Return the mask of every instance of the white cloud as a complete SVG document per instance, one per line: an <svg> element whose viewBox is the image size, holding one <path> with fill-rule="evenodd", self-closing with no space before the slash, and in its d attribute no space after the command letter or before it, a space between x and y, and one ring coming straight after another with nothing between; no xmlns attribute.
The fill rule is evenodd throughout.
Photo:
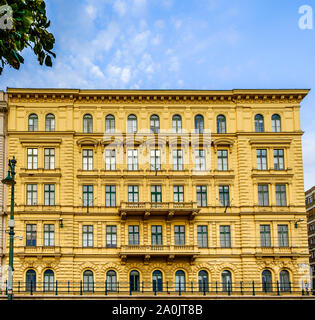
<svg viewBox="0 0 315 320"><path fill-rule="evenodd" d="M147 47L148 41L151 34L152 33L148 30L141 32L136 34L131 41L131 46L136 54L138 54L144 51Z"/></svg>
<svg viewBox="0 0 315 320"><path fill-rule="evenodd" d="M133 0L133 4L131 9L133 14L138 15L143 14L146 9L147 2L145 1L147 0Z"/></svg>
<svg viewBox="0 0 315 320"><path fill-rule="evenodd" d="M104 30L99 31L95 39L91 42L92 48L90 47L86 49L90 50L92 49L97 50L102 50L109 51L112 47L120 31L119 27L116 23L112 22L108 25L108 28Z"/></svg>
<svg viewBox="0 0 315 320"><path fill-rule="evenodd" d="M96 18L97 14L97 9L91 4L90 4L85 7L85 11L89 18L93 20Z"/></svg>
<svg viewBox="0 0 315 320"><path fill-rule="evenodd" d="M178 29L182 26L182 21L180 20L176 20L174 23L175 28Z"/></svg>
<svg viewBox="0 0 315 320"><path fill-rule="evenodd" d="M160 20L156 20L154 24L156 28L161 29L163 29L165 27L165 23L164 20L158 19Z"/></svg>
<svg viewBox="0 0 315 320"><path fill-rule="evenodd" d="M127 83L129 82L131 75L131 73L130 68L126 68L128 67L124 68L123 69L121 73L121 81L126 84Z"/></svg>
<svg viewBox="0 0 315 320"><path fill-rule="evenodd" d="M161 44L162 40L162 38L160 34L157 34L154 38L153 37L151 41L152 45L158 46L157 45Z"/></svg>
<svg viewBox="0 0 315 320"><path fill-rule="evenodd" d="M173 0L163 0L162 3L162 5L168 9L170 9L173 5Z"/></svg>
<svg viewBox="0 0 315 320"><path fill-rule="evenodd" d="M173 72L179 71L180 66L178 57L174 56L173 55L170 59L169 66L169 70L171 71L175 71Z"/></svg>
<svg viewBox="0 0 315 320"><path fill-rule="evenodd" d="M125 1L119 0L114 0L113 7L114 11L120 16L121 16L121 17L125 15L127 11L127 6Z"/></svg>

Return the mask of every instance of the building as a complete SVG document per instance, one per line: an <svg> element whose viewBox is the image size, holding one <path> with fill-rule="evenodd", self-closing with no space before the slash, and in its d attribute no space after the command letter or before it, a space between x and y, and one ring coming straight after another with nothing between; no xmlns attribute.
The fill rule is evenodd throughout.
<svg viewBox="0 0 315 320"><path fill-rule="evenodd" d="M305 202L307 215L308 233L309 246L310 256L310 263L311 275L312 287L315 288L315 186L305 192Z"/></svg>
<svg viewBox="0 0 315 320"><path fill-rule="evenodd" d="M304 281L309 281L308 266L308 246L301 147L300 104L309 90L230 90L224 91L138 90L17 89L8 88L8 158L16 157L15 234L24 240L15 239L14 256L14 290L38 292L60 290L71 292L125 293L194 291L198 293L210 290L227 291L256 287L259 292L301 290Z"/></svg>
<svg viewBox="0 0 315 320"><path fill-rule="evenodd" d="M6 144L7 108L7 99L6 94L2 91L0 91L0 181L6 177L6 149L7 151ZM6 205L6 189L4 185L0 183L0 291L4 284L4 267L3 262L5 246L5 234L6 222L4 213Z"/></svg>

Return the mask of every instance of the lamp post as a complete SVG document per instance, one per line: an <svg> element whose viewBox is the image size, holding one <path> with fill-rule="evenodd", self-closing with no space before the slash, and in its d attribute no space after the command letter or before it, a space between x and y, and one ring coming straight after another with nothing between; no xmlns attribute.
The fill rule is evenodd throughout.
<svg viewBox="0 0 315 320"><path fill-rule="evenodd" d="M17 161L16 161L14 155L12 160L9 160L9 165L8 163L9 168L7 177L1 181L3 184L10 185L11 187L11 199L10 218L8 222L8 225L10 229L9 234L10 239L9 246L9 257L8 278L8 300L12 300L13 294L13 252L14 230L14 187L15 183L16 183L14 179L15 177L15 166Z"/></svg>

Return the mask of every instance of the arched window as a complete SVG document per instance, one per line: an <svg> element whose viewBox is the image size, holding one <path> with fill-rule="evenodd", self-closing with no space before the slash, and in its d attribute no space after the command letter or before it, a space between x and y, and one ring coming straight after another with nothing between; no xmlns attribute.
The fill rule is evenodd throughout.
<svg viewBox="0 0 315 320"><path fill-rule="evenodd" d="M262 273L262 286L263 292L272 292L272 275L270 271L268 270L264 270Z"/></svg>
<svg viewBox="0 0 315 320"><path fill-rule="evenodd" d="M222 287L222 291L225 292L231 292L232 290L232 279L231 272L227 270L224 270L221 275Z"/></svg>
<svg viewBox="0 0 315 320"><path fill-rule="evenodd" d="M150 132L153 133L159 133L160 127L160 123L159 116L155 115L152 115L150 118Z"/></svg>
<svg viewBox="0 0 315 320"><path fill-rule="evenodd" d="M279 115L278 114L274 114L273 116L272 114L272 132L280 132L281 130L281 119Z"/></svg>
<svg viewBox="0 0 315 320"><path fill-rule="evenodd" d="M286 270L282 270L280 273L280 291L285 292L291 292L290 276L288 271Z"/></svg>
<svg viewBox="0 0 315 320"><path fill-rule="evenodd" d="M26 291L36 291L36 272L33 270L28 270L26 273Z"/></svg>
<svg viewBox="0 0 315 320"><path fill-rule="evenodd" d="M155 292L159 292L163 291L163 279L162 272L158 270L155 270L152 275L152 279L153 291Z"/></svg>
<svg viewBox="0 0 315 320"><path fill-rule="evenodd" d="M172 122L173 132L176 133L181 133L182 129L182 119L180 115L174 115L172 118Z"/></svg>
<svg viewBox="0 0 315 320"><path fill-rule="evenodd" d="M208 272L204 270L201 270L198 274L199 292L208 292L209 290L209 281Z"/></svg>
<svg viewBox="0 0 315 320"><path fill-rule="evenodd" d="M106 275L106 287L107 291L117 291L117 276L115 271L113 270L109 270Z"/></svg>
<svg viewBox="0 0 315 320"><path fill-rule="evenodd" d="M55 131L55 116L52 114L47 114L45 118L45 130L48 131Z"/></svg>
<svg viewBox="0 0 315 320"><path fill-rule="evenodd" d="M185 291L185 275L184 271L180 270L177 270L175 274L175 290L178 291Z"/></svg>
<svg viewBox="0 0 315 320"><path fill-rule="evenodd" d="M130 133L136 133L137 131L137 117L134 115L132 114L128 116L127 125L127 132Z"/></svg>
<svg viewBox="0 0 315 320"><path fill-rule="evenodd" d="M115 117L112 115L107 115L105 119L105 127L106 133L111 133L115 132Z"/></svg>
<svg viewBox="0 0 315 320"><path fill-rule="evenodd" d="M44 292L50 291L54 291L54 272L51 270L46 270L44 273Z"/></svg>
<svg viewBox="0 0 315 320"><path fill-rule="evenodd" d="M140 276L138 271L136 270L132 270L130 273L130 291L139 291L140 289Z"/></svg>
<svg viewBox="0 0 315 320"><path fill-rule="evenodd" d="M257 114L255 117L255 132L264 132L264 118L261 114Z"/></svg>
<svg viewBox="0 0 315 320"><path fill-rule="evenodd" d="M203 133L204 129L204 118L201 114L195 116L195 133Z"/></svg>
<svg viewBox="0 0 315 320"><path fill-rule="evenodd" d="M217 133L226 133L226 119L224 115L218 115L217 118Z"/></svg>
<svg viewBox="0 0 315 320"><path fill-rule="evenodd" d="M83 118L83 132L86 133L92 133L93 131L93 119L91 114L85 114Z"/></svg>
<svg viewBox="0 0 315 320"><path fill-rule="evenodd" d="M28 119L28 131L38 131L38 116L35 114L31 114Z"/></svg>
<svg viewBox="0 0 315 320"><path fill-rule="evenodd" d="M94 292L94 285L93 272L90 270L85 270L83 274L83 291L88 292Z"/></svg>

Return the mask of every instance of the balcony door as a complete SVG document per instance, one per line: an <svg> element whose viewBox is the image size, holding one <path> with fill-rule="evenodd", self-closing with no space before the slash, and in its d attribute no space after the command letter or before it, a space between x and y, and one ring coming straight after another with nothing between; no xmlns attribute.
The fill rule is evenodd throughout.
<svg viewBox="0 0 315 320"><path fill-rule="evenodd" d="M184 271L180 270L178 270L175 274L175 290L178 291L185 291L185 275Z"/></svg>
<svg viewBox="0 0 315 320"><path fill-rule="evenodd" d="M153 273L152 277L153 289L154 292L159 292L163 291L163 281L162 272L158 270L155 270Z"/></svg>
<svg viewBox="0 0 315 320"><path fill-rule="evenodd" d="M138 271L134 270L130 272L130 291L139 291L140 289L140 276Z"/></svg>

